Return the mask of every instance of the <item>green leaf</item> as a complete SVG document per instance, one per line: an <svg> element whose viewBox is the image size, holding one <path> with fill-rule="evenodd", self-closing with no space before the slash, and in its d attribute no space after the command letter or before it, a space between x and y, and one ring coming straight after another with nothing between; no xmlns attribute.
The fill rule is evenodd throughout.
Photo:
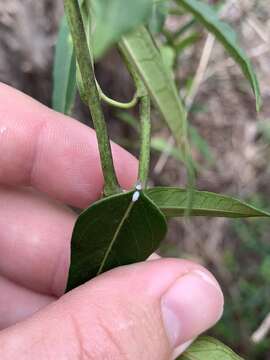
<svg viewBox="0 0 270 360"><path fill-rule="evenodd" d="M72 39L71 39L66 17L63 17L61 24L58 38L56 48L54 63L53 80L53 94L52 105L55 110L61 112L65 114L70 114L74 105L76 93L76 64L75 55L73 49Z"/></svg>
<svg viewBox="0 0 270 360"><path fill-rule="evenodd" d="M132 63L141 76L155 104L164 118L176 140L177 144L181 146L182 142L186 135L186 113L184 108L178 95L176 87L173 79L164 63L163 59L150 34L145 27L141 27L132 33L124 37L120 45L131 63Z"/></svg>
<svg viewBox="0 0 270 360"><path fill-rule="evenodd" d="M168 14L169 8L168 2L163 0L159 1L155 1L152 6L152 13L149 22L149 28L151 32L155 34L161 32L165 23L166 18Z"/></svg>
<svg viewBox="0 0 270 360"><path fill-rule="evenodd" d="M189 48L197 42L200 38L200 34L196 32L193 32L193 33L189 35L175 44L175 51L177 54L178 55L182 53L186 48Z"/></svg>
<svg viewBox="0 0 270 360"><path fill-rule="evenodd" d="M213 338L209 337L201 337L196 340L186 352L177 359L180 360L244 360L236 354L228 347L219 341Z"/></svg>
<svg viewBox="0 0 270 360"><path fill-rule="evenodd" d="M71 248L71 263L68 280L67 291L80 285L101 273L115 267L145 260L158 248L166 233L167 229L166 219L160 211L144 193L140 191L135 194L140 196L137 201L133 201L134 191L105 198L99 201L94 204L80 215L75 225L72 237Z"/></svg>
<svg viewBox="0 0 270 360"><path fill-rule="evenodd" d="M190 142L199 152L207 161L209 165L213 164L215 159L215 157L211 151L209 145L206 140L202 137L194 126L190 125L188 131L189 129Z"/></svg>
<svg viewBox="0 0 270 360"><path fill-rule="evenodd" d="M258 111L261 106L261 98L259 86L257 78L252 65L250 61L245 53L239 46L237 40L236 34L230 26L219 19L217 13L208 5L198 0L177 0L178 4L185 8L185 9L193 14L195 18L205 26L207 30L214 34L221 43L236 62L241 68L245 76L250 83L256 98L256 105Z"/></svg>
<svg viewBox="0 0 270 360"><path fill-rule="evenodd" d="M167 70L172 77L173 75L173 67L175 62L176 56L176 55L175 51L173 47L166 45L164 45L160 47L160 51L165 67L166 65Z"/></svg>
<svg viewBox="0 0 270 360"><path fill-rule="evenodd" d="M168 141L165 139L161 137L155 137L151 139L151 149L158 152L165 153L177 160L183 162L184 160L183 156L179 150L179 149L172 145L171 147L169 146L168 145Z"/></svg>
<svg viewBox="0 0 270 360"><path fill-rule="evenodd" d="M270 217L270 213L256 208L243 202L231 197L210 192L193 190L192 195L192 208L190 211L190 216L198 216L221 217L235 218L258 217ZM157 205L166 217L179 217L184 216L188 208L188 190L179 188L169 187L159 187L146 190L147 196Z"/></svg>
<svg viewBox="0 0 270 360"><path fill-rule="evenodd" d="M119 41L121 37L147 21L151 14L153 4L151 0L94 0L92 4L95 16L96 23L94 35L94 50L95 58L100 58L110 46Z"/></svg>
<svg viewBox="0 0 270 360"><path fill-rule="evenodd" d="M146 28L141 26L134 32L124 37L119 45L125 56L138 72L149 92L154 102L175 138L177 146L182 152L185 166L187 171L189 187L193 187L195 175L195 166L191 156L188 142L187 129L188 127L185 109L181 101L174 81L164 62L160 52L153 40L152 36Z"/></svg>

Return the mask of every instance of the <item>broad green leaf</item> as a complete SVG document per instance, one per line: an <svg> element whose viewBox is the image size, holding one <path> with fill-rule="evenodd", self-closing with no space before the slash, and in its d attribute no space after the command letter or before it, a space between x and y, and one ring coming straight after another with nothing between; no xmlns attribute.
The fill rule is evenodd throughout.
<svg viewBox="0 0 270 360"><path fill-rule="evenodd" d="M73 46L69 31L67 22L66 17L63 17L60 27L60 29L56 47L53 76L53 94L52 105L55 110L61 112L65 114L70 114L72 110L75 101L76 89L76 62L75 55L73 50Z"/></svg>
<svg viewBox="0 0 270 360"><path fill-rule="evenodd" d="M219 341L213 338L209 337L201 337L196 340L186 352L177 359L180 360L244 360L235 353L228 347Z"/></svg>
<svg viewBox="0 0 270 360"><path fill-rule="evenodd" d="M217 14L212 7L198 0L177 0L177 3L193 14L195 18L205 26L207 30L214 34L228 52L239 65L241 68L245 76L249 81L256 98L256 106L258 111L261 106L261 98L259 86L257 78L255 72L251 63L249 59L245 53L240 47L237 41L236 33L233 30L229 25L219 19Z"/></svg>
<svg viewBox="0 0 270 360"><path fill-rule="evenodd" d="M174 81L168 71L160 53L147 29L141 26L137 30L123 38L120 45L131 63L135 66L142 78L152 98L160 112L163 116L165 120L176 140L177 144L181 146L181 144L186 135L185 131L186 123L186 113L179 97L177 91Z"/></svg>
<svg viewBox="0 0 270 360"><path fill-rule="evenodd" d="M158 33L162 31L167 15L168 15L169 7L168 1L162 0L155 0L152 6L152 13L149 22L149 28L152 33Z"/></svg>
<svg viewBox="0 0 270 360"><path fill-rule="evenodd" d="M82 284L99 274L115 267L145 260L158 248L166 233L167 227L166 220L164 216L148 197L142 191L132 192L125 193L102 199L91 206L80 215L75 225L73 232L71 246L71 263L68 280L67 291ZM133 197L135 193L140 196L137 201Z"/></svg>
<svg viewBox="0 0 270 360"><path fill-rule="evenodd" d="M153 2L153 0L99 0L93 0L92 3L96 22L94 36L94 50L95 58L99 58L110 46L119 41L121 37L147 21L151 14Z"/></svg>
<svg viewBox="0 0 270 360"><path fill-rule="evenodd" d="M270 217L270 213L256 208L243 202L231 197L210 192L193 190L192 208L190 212L190 216L198 216L221 217L235 218L258 217ZM169 187L158 187L146 190L147 196L157 205L166 217L180 217L184 215L188 207L188 190L179 188Z"/></svg>

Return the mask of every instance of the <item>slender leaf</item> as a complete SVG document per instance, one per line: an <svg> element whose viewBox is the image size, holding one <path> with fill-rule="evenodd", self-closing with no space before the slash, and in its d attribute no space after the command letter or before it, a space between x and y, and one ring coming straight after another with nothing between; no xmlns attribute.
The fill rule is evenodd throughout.
<svg viewBox="0 0 270 360"><path fill-rule="evenodd" d="M169 11L169 5L167 1L162 0L160 1L155 1L152 6L152 13L149 22L149 28L152 33L157 33L161 32L165 23L165 21Z"/></svg>
<svg viewBox="0 0 270 360"><path fill-rule="evenodd" d="M200 34L196 32L193 32L193 33L189 35L175 44L175 50L177 54L178 55L182 53L185 49L190 47L196 43L200 38Z"/></svg>
<svg viewBox="0 0 270 360"><path fill-rule="evenodd" d="M193 18L187 22L179 28L180 29L176 31L174 35L176 36L174 37L178 37L183 35L191 29L192 27L196 22L197 21Z"/></svg>
<svg viewBox="0 0 270 360"><path fill-rule="evenodd" d="M99 201L94 204L80 215L75 225L72 237L71 250L71 263L67 288L69 290L89 280L99 274L115 267L145 260L158 248L166 233L167 227L165 218L158 208L154 204L143 192L137 191L136 193L130 192L106 198ZM132 197L139 195L138 201Z"/></svg>
<svg viewBox="0 0 270 360"><path fill-rule="evenodd" d="M261 106L261 98L259 86L257 78L251 63L244 51L240 47L238 44L236 34L230 26L224 22L219 19L217 14L212 7L198 0L177 0L178 4L185 8L185 9L193 14L195 18L205 26L207 30L214 34L216 37L226 49L228 52L240 66L245 76L249 81L256 98L256 105L258 111Z"/></svg>
<svg viewBox="0 0 270 360"><path fill-rule="evenodd" d="M231 197L214 193L203 191L199 191L193 190L192 208L190 214L192 216L226 217L233 218L260 217L270 217L270 213L256 208L243 202ZM179 188L169 187L159 187L146 190L147 195L160 209L166 217L180 217L184 215L188 207L188 190Z"/></svg>
<svg viewBox="0 0 270 360"><path fill-rule="evenodd" d="M173 68L175 63L176 55L175 50L173 47L166 45L164 45L160 47L160 53L167 70L172 77L173 75Z"/></svg>
<svg viewBox="0 0 270 360"><path fill-rule="evenodd" d="M99 58L110 46L119 41L121 37L147 21L151 14L153 4L152 0L109 0L95 0L92 2L96 23L94 37L94 50L95 58Z"/></svg>
<svg viewBox="0 0 270 360"><path fill-rule="evenodd" d="M236 354L228 347L219 341L213 338L209 337L201 337L196 341L192 345L183 355L178 358L178 360L244 360Z"/></svg>
<svg viewBox="0 0 270 360"><path fill-rule="evenodd" d="M138 120L136 117L129 113L125 111L122 110L117 112L117 115L119 119L120 120L124 123L128 125L135 130L135 132L139 134L140 132L140 124Z"/></svg>
<svg viewBox="0 0 270 360"><path fill-rule="evenodd" d="M173 144L170 148L170 146L168 146L168 141L165 139L161 137L155 137L151 139L151 146L152 150L157 151L163 153L165 153L179 161L183 162L184 160L183 156L179 150L180 149L176 148Z"/></svg>
<svg viewBox="0 0 270 360"><path fill-rule="evenodd" d="M189 130L190 141L192 145L196 147L196 148L207 161L210 166L214 161L214 155L212 154L208 144L201 136L196 129L196 128L190 125L188 130ZM181 151L175 145L169 146L167 139L160 137L153 137L151 140L151 149L158 152L166 153L170 156L179 161L184 162L184 157ZM124 123L130 126L139 134L140 130L139 124L136 118L130 114L124 111L119 111L117 114L119 119ZM130 147L136 149L136 144L125 141L121 140L121 145ZM201 165L194 160L193 163L196 170L200 170Z"/></svg>
<svg viewBox="0 0 270 360"><path fill-rule="evenodd" d="M178 145L181 144L185 136L186 118L186 113L178 95L175 84L165 65L159 50L155 45L151 36L145 27L141 27L127 36L125 36L121 42L121 47L132 64L136 67L149 91L153 100L160 111L176 140Z"/></svg>
<svg viewBox="0 0 270 360"><path fill-rule="evenodd" d="M61 24L58 38L56 48L54 64L53 79L54 83L53 88L53 94L52 105L55 110L61 112L65 114L70 114L74 105L76 92L76 63L75 56L67 22L66 17L63 17Z"/></svg>
<svg viewBox="0 0 270 360"><path fill-rule="evenodd" d="M215 159L215 157L211 151L209 145L206 140L202 137L194 126L190 125L188 131L189 129L190 142L199 152L207 161L209 165L213 164Z"/></svg>

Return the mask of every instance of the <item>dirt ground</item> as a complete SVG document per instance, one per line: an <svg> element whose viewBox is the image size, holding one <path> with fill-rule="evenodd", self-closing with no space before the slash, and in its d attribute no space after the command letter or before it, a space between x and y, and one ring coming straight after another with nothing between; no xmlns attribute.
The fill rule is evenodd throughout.
<svg viewBox="0 0 270 360"><path fill-rule="evenodd" d="M180 77L185 78L197 71L204 50L210 54L207 65L202 74L201 84L195 93L193 104L202 110L191 112L190 121L207 141L215 160L210 167L198 151L194 149L194 158L205 165L200 172L197 183L199 188L234 195L241 198L248 198L255 194L262 193L266 202L270 197L270 169L269 165L270 153L269 143L263 141L261 128L270 122L270 15L269 0L250 0L232 1L228 0L224 16L237 30L241 43L251 58L257 70L264 103L261 113L257 116L253 99L248 86L234 62L226 55L220 45L205 34L199 44L192 50L185 53L182 60ZM0 80L32 96L43 103L50 106L52 85L52 61L59 20L63 12L62 0L0 0ZM233 278L224 261L224 254L229 248L232 252L237 251L229 220L222 219L198 219L188 222L172 221L168 244L163 251L171 254L192 257L213 269L227 290L232 286ZM117 97L125 97L125 93L131 91L130 85L122 86L126 76L118 65L118 61L112 54L110 59L105 59L98 69L104 87ZM169 158L157 169L158 154L154 154L153 161L152 181L157 184L183 185L184 176L176 161ZM113 139L130 136L131 131L114 119L110 118L111 135ZM78 105L76 115L83 120L86 115L85 110ZM156 130L156 134L168 138L168 133L163 130ZM268 352L263 359L270 360ZM263 236L269 239L268 233ZM109 110L106 114L111 117Z"/></svg>

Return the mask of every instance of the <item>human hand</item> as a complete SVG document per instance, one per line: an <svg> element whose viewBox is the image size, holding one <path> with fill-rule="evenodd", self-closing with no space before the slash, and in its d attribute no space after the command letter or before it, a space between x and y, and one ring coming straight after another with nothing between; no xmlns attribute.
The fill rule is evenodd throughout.
<svg viewBox="0 0 270 360"><path fill-rule="evenodd" d="M0 330L0 360L92 359L99 360L113 359L118 360L168 360L177 356L201 333L213 325L222 316L223 298L219 285L211 274L200 266L188 261L173 259L157 259L115 269L102 275L63 296L68 271L70 239L76 216L65 204L81 208L96 200L102 192L103 183L98 151L94 132L78 122L50 110L24 95L4 85L0 85L0 230ZM129 188L135 183L137 172L137 161L117 145L113 145L113 154L117 174L122 188Z"/></svg>

